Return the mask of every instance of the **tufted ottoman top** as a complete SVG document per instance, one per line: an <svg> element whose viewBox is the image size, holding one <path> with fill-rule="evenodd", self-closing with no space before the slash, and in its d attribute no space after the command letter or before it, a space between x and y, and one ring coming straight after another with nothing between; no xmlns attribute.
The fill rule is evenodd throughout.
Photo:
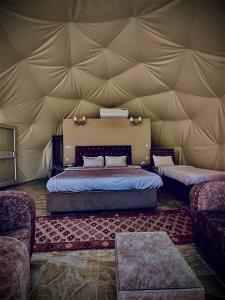
<svg viewBox="0 0 225 300"><path fill-rule="evenodd" d="M193 297L195 292L200 295L192 299L204 299L204 290L202 285L189 266L172 242L166 232L136 232L134 233L120 233L116 234L116 263L118 298L121 299L128 299L133 293L138 295L138 292L147 291L149 293L152 291L163 291L164 295L166 290L170 292L175 290L179 297L173 299L180 299L181 295L177 291L187 290ZM125 297L126 293L130 295L128 298ZM137 299L142 299L140 294ZM124 296L120 298L120 292Z"/></svg>

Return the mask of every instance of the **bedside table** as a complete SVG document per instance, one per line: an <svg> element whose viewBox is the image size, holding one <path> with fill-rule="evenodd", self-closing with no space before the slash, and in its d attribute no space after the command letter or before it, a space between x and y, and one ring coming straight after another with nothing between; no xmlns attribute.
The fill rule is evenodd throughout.
<svg viewBox="0 0 225 300"><path fill-rule="evenodd" d="M154 171L152 169L152 168L151 164L144 164L140 165L142 168L150 172Z"/></svg>
<svg viewBox="0 0 225 300"><path fill-rule="evenodd" d="M158 174L158 167L152 166L152 172L154 172L154 173Z"/></svg>
<svg viewBox="0 0 225 300"><path fill-rule="evenodd" d="M63 172L65 168L64 166L53 166L51 172L51 177L52 177Z"/></svg>

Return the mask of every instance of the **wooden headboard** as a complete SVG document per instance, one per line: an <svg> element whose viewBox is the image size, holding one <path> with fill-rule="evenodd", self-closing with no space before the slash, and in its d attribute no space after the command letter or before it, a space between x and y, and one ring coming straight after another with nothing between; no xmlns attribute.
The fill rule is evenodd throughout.
<svg viewBox="0 0 225 300"><path fill-rule="evenodd" d="M75 165L78 166L83 166L83 156L93 157L98 156L127 156L127 164L130 165L132 164L132 158L131 145L108 145L106 146L76 146L75 149Z"/></svg>
<svg viewBox="0 0 225 300"><path fill-rule="evenodd" d="M173 161L175 162L175 156L174 149L172 148L152 148L150 151L150 162L151 166L154 166L153 155L158 156L172 156Z"/></svg>

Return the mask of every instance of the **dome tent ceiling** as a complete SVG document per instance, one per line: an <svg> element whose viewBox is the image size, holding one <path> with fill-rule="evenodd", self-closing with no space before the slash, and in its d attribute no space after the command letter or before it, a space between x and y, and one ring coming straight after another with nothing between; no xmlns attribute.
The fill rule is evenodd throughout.
<svg viewBox="0 0 225 300"><path fill-rule="evenodd" d="M222 1L205 0L160 0L156 1L146 0L109 0L66 0L62 1L44 0L24 1L4 0L0 5L0 122L18 126L19 175L20 181L44 176L47 172L50 160L50 140L52 135L62 131L62 119L84 114L89 117L99 117L99 107L128 107L131 115L149 117L152 122L152 146L174 147L179 156L180 163L187 163L202 167L225 170L225 90L224 12L221 8Z"/></svg>

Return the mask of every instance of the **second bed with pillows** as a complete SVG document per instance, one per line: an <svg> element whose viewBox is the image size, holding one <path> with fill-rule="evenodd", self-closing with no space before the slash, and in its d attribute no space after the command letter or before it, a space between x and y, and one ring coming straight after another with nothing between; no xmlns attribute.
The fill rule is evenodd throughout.
<svg viewBox="0 0 225 300"><path fill-rule="evenodd" d="M186 186L190 186L196 184L206 181L221 180L225 180L225 172L223 171L211 170L199 168L187 165L174 165L174 153L173 149L152 149L151 152L152 164L153 162L156 172L161 176L165 176L178 181L182 183Z"/></svg>

